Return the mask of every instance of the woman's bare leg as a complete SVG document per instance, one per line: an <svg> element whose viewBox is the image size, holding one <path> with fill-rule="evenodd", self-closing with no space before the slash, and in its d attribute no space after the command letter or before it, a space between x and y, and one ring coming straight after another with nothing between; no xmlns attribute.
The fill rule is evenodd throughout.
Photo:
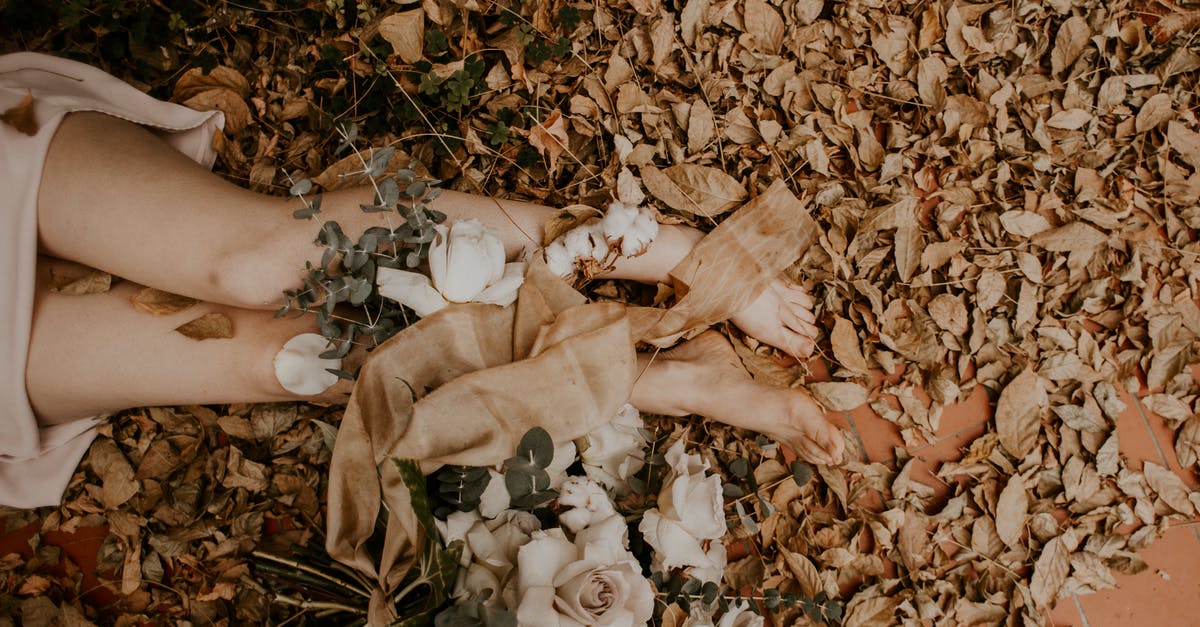
<svg viewBox="0 0 1200 627"><path fill-rule="evenodd" d="M802 390L774 387L754 382L746 372L729 342L717 332L709 331L668 351L655 354L639 354L639 375L629 402L645 412L672 416L699 415L731 425L767 434L793 449L801 459L820 464L836 464L841 462L844 450L844 440L838 427L827 420L821 407Z"/></svg>
<svg viewBox="0 0 1200 627"><path fill-rule="evenodd" d="M322 220L336 220L348 234L358 233L372 226L387 225L388 214L367 214L358 209L374 195L367 187L326 193L317 222L292 219L298 201L252 193L213 175L137 125L97 113L75 113L65 117L49 149L39 196L39 243L45 254L82 263L140 283L207 301L245 308L274 308L282 303L282 291L299 287L305 261L318 263L323 250L312 242ZM810 301L802 290L779 280L733 322L759 339L801 357L811 352L816 331ZM446 191L433 205L452 219L477 218L498 231L510 256L541 243L544 223L556 210L537 205ZM666 281L668 273L703 234L687 227L663 225L658 239L645 255L620 261L610 276L646 282Z"/></svg>
<svg viewBox="0 0 1200 627"><path fill-rule="evenodd" d="M137 406L285 401L299 398L282 388L274 376L273 357L290 337L313 330L312 317L274 319L272 313L201 302L173 315L157 316L135 309L129 300L142 287L125 281L104 294L66 295L49 291L51 272L61 275L81 272L75 264L40 257L33 323L26 372L26 387L35 413L46 423L56 423ZM194 340L173 329L210 311L225 314L233 321L233 338ZM341 383L314 401L344 399L350 385Z"/></svg>
<svg viewBox="0 0 1200 627"><path fill-rule="evenodd" d="M138 406L301 400L343 402L351 386L343 381L319 396L299 396L283 389L274 376L273 359L285 342L297 334L312 331L309 317L276 319L268 312L200 302L172 315L156 316L134 309L129 300L142 287L126 281L99 295L65 295L49 291L52 276L88 271L73 263L41 258L26 378L31 405L47 425ZM841 434L823 419L821 411L803 392L758 385L748 378L728 343L713 331L657 356L639 355L642 371L629 400L643 411L668 415L696 414L779 437L803 458L818 463L833 463L841 458ZM205 313L221 312L233 321L233 338L194 340L173 330Z"/></svg>

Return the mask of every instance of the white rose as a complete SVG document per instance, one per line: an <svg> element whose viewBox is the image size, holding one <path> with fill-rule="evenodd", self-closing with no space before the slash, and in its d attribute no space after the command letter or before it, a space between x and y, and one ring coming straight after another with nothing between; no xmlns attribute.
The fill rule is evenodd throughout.
<svg viewBox="0 0 1200 627"><path fill-rule="evenodd" d="M664 455L671 469L658 496L658 507L645 513L639 527L645 539L656 551L655 561L660 561L664 569L679 567L692 567L694 577L711 581L718 581L725 564L725 550L718 540L725 534L724 501L720 477L716 475L706 476L707 465L699 455L689 455L684 450L684 438L680 438Z"/></svg>
<svg viewBox="0 0 1200 627"><path fill-rule="evenodd" d="M550 477L550 488L557 491L568 478L565 470L577 460L577 450L573 441L569 440L556 446L552 460L550 464L544 469Z"/></svg>
<svg viewBox="0 0 1200 627"><path fill-rule="evenodd" d="M588 476L612 489L620 496L629 492L628 478L644 468L644 448L647 442L643 432L644 423L637 409L626 403L618 412L613 420L586 435L588 446L580 455L585 472Z"/></svg>
<svg viewBox="0 0 1200 627"><path fill-rule="evenodd" d="M517 594L515 570L519 548L528 542L532 533L540 527L537 517L527 512L508 510L491 520L482 519L474 512L450 514L445 524L444 538L448 544L461 539L464 543L458 578L453 596L479 598L489 589L493 592L486 605L511 609L516 607ZM471 526L463 533L462 528L465 522L471 522Z"/></svg>
<svg viewBox="0 0 1200 627"><path fill-rule="evenodd" d="M622 627L647 624L653 614L653 593L636 560L625 548L625 525L621 516L612 516L578 533L575 542L569 542L561 528L534 532L531 540L518 550L518 588L520 603L517 609L518 623L523 627L572 627L603 626Z"/></svg>
<svg viewBox="0 0 1200 627"><path fill-rule="evenodd" d="M569 508L558 516L559 521L575 534L598 521L611 517L616 513L612 502L603 486L592 480L581 477L570 477L562 484L557 502L560 507Z"/></svg>
<svg viewBox="0 0 1200 627"><path fill-rule="evenodd" d="M766 624L764 617L752 611L748 603L744 600L741 600L736 603L731 605L724 613L715 627L762 627Z"/></svg>
<svg viewBox="0 0 1200 627"><path fill-rule="evenodd" d="M506 306L516 299L518 289L524 280L525 262L505 263L504 245L494 231L475 219L457 221L450 227L435 225L436 234L428 256L431 278L419 273L383 267L377 268L376 281L379 294L409 307L422 317L444 308L450 303L479 302Z"/></svg>

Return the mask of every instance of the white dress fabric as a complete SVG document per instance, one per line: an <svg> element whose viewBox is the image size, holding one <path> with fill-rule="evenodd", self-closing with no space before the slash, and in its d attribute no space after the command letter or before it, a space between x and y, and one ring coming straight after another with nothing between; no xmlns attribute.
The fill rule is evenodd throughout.
<svg viewBox="0 0 1200 627"><path fill-rule="evenodd" d="M37 197L46 153L54 133L65 114L76 111L95 111L122 118L147 127L188 157L209 168L217 156L212 146L213 134L221 128L224 117L218 112L201 112L153 98L99 69L66 59L35 53L0 54L0 114L19 105L31 94L37 131L31 137L0 121L0 263L6 270L0 273L0 433L0 505L27 508L59 504L65 487L95 436L96 418L49 426L41 424L30 407L25 385L25 369L32 321L37 253Z"/></svg>

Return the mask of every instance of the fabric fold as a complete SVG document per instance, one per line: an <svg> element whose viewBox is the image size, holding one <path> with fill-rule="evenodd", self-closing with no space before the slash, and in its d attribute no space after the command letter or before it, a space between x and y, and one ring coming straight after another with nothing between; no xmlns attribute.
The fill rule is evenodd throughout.
<svg viewBox="0 0 1200 627"><path fill-rule="evenodd" d="M361 370L339 430L329 474L327 550L331 556L378 581L369 619L372 626L396 619L387 601L414 560L422 532L411 509L410 497L391 458L419 459L426 474L444 464L493 465L511 456L521 438L531 427L543 426L557 443L575 439L610 421L630 396L636 376L636 341L667 345L689 332L729 318L757 298L770 280L801 258L816 237L816 224L782 182L777 182L716 228L671 272L679 301L670 309L631 308L617 303L589 303L540 263L531 263L515 304L505 307L473 303L451 306L424 318L377 348ZM382 554L376 564L366 546L384 504L389 514Z"/></svg>

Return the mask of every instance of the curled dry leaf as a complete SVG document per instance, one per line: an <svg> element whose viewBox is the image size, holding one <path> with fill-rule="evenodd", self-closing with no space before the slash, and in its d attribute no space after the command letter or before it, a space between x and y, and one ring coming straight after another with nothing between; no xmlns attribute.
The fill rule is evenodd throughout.
<svg viewBox="0 0 1200 627"><path fill-rule="evenodd" d="M205 91L217 88L230 89L240 96L247 96L251 93L249 83L241 73L231 67L219 65L206 72L200 67L191 68L181 76L174 86L172 99L180 102L185 101Z"/></svg>
<svg viewBox="0 0 1200 627"><path fill-rule="evenodd" d="M134 307L152 315L161 316L173 314L191 307L199 301L194 299L154 288L142 288L130 300Z"/></svg>
<svg viewBox="0 0 1200 627"><path fill-rule="evenodd" d="M708 217L714 217L725 213L741 204L747 198L747 191L736 179L716 168L691 164L681 164L660 170L650 166L641 168L642 180L648 191L671 208L684 213Z"/></svg>
<svg viewBox="0 0 1200 627"><path fill-rule="evenodd" d="M846 411L855 409L868 402L869 391L861 385L851 382L814 382L806 386L816 400L829 410Z"/></svg>
<svg viewBox="0 0 1200 627"><path fill-rule="evenodd" d="M217 312L210 312L179 326L174 330L194 340L217 339L233 338L233 327L231 319L224 314Z"/></svg>
<svg viewBox="0 0 1200 627"><path fill-rule="evenodd" d="M1024 459L1036 447L1041 428L1041 410L1047 403L1047 395L1040 377L1031 367L1027 367L1004 388L997 403L995 415L995 420L1000 443L1011 456L1017 459Z"/></svg>
<svg viewBox="0 0 1200 627"><path fill-rule="evenodd" d="M25 135L34 136L39 128L34 111L34 99L31 92L28 92L21 102L0 114L0 121L12 127Z"/></svg>
<svg viewBox="0 0 1200 627"><path fill-rule="evenodd" d="M52 274L50 288L52 292L68 295L80 295L106 293L111 289L112 281L112 275L99 270L91 270L81 276L68 276Z"/></svg>
<svg viewBox="0 0 1200 627"><path fill-rule="evenodd" d="M559 111L555 110L544 120L534 125L529 132L529 144L539 151L548 162L548 168L551 173L556 172L559 156L568 149L569 139L567 131L566 119Z"/></svg>
<svg viewBox="0 0 1200 627"><path fill-rule="evenodd" d="M228 134L236 134L251 124L252 116L248 105L243 97L233 90L225 88L213 88L198 93L182 102L186 106L201 111L219 110L224 114L224 131Z"/></svg>

